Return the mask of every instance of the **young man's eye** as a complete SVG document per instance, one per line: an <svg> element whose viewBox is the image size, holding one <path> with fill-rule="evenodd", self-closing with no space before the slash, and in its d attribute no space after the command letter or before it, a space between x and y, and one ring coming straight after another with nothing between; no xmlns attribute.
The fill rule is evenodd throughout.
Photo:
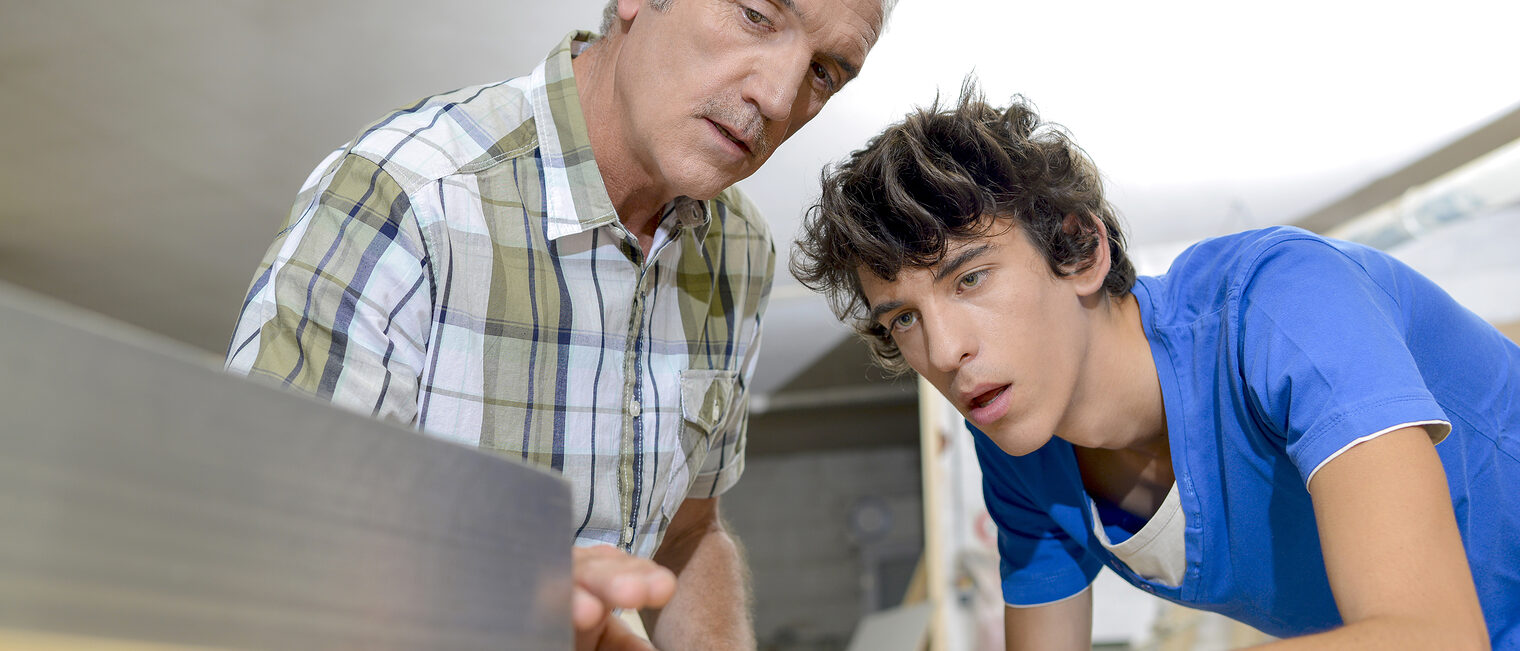
<svg viewBox="0 0 1520 651"><path fill-rule="evenodd" d="M916 314L912 312L905 312L893 318L890 325L892 330L904 330L912 326L916 321Z"/></svg>
<svg viewBox="0 0 1520 651"><path fill-rule="evenodd" d="M960 280L960 285L962 289L968 289L973 288L981 284L985 276L985 271L976 271L965 275Z"/></svg>

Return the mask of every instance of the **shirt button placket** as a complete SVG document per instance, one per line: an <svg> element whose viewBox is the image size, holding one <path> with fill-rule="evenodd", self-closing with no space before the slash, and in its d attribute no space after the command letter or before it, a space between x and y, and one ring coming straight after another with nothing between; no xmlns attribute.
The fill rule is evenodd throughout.
<svg viewBox="0 0 1520 651"><path fill-rule="evenodd" d="M632 487L642 484L642 479L634 474L633 459L637 452L635 442L642 425L640 418L642 414L640 383L641 371L638 357L640 336L642 332L645 293L643 287L646 275L641 272L630 312L625 359L624 395L628 396L626 409L628 426L625 430L624 445L625 451L623 469L623 493L626 498L625 505L629 508L624 512L625 524L621 533L621 548L631 552L636 531L633 518L639 507Z"/></svg>

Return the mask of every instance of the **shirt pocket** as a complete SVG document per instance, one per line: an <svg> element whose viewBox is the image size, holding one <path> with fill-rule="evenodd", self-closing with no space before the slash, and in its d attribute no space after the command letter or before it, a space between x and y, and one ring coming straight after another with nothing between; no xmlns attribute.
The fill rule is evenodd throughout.
<svg viewBox="0 0 1520 651"><path fill-rule="evenodd" d="M681 444L693 474L700 473L709 445L707 440L713 433L721 431L730 418L738 391L738 372L729 370L707 370L689 369L681 371L681 410L683 421Z"/></svg>

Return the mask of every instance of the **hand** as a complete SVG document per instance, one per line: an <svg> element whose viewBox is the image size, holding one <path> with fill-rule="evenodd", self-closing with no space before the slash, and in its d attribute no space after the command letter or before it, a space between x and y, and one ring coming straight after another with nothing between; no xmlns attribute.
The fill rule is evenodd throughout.
<svg viewBox="0 0 1520 651"><path fill-rule="evenodd" d="M604 650L654 650L651 644L635 635L623 621L611 615L616 608L634 609L664 606L674 594L677 580L672 572L650 560L631 556L611 546L600 545L591 547L577 547L572 550L572 568L574 583L572 602L572 620L575 630L575 648L579 651Z"/></svg>

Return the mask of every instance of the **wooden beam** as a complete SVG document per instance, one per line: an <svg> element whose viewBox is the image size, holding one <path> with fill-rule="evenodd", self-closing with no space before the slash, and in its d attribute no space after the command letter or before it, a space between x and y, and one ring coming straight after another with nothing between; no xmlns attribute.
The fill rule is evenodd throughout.
<svg viewBox="0 0 1520 651"><path fill-rule="evenodd" d="M1495 324L1496 328L1515 342L1520 343L1520 320L1502 324Z"/></svg>
<svg viewBox="0 0 1520 651"><path fill-rule="evenodd" d="M1520 139L1520 105L1514 110L1394 172L1375 180L1358 190L1295 221L1293 225L1318 233L1323 233L1397 198L1407 189L1433 180L1510 142Z"/></svg>
<svg viewBox="0 0 1520 651"><path fill-rule="evenodd" d="M946 520L947 516L940 507L946 491L946 479L942 470L945 432L943 430L945 401L934 387L926 380L918 378L921 452L925 538L923 556L925 566L926 596L933 609L930 618L930 636L929 651L949 651L950 598L949 587L951 570L947 547L947 530L956 524Z"/></svg>

